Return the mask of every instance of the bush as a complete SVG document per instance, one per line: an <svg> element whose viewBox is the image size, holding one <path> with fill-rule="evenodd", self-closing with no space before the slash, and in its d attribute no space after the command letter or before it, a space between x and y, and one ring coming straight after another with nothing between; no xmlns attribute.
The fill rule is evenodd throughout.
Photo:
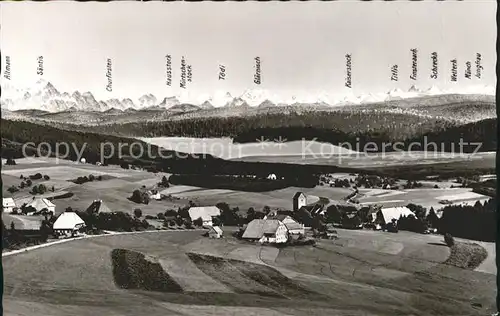
<svg viewBox="0 0 500 316"><path fill-rule="evenodd" d="M200 227L203 225L203 221L201 217L198 218L193 221L193 225Z"/></svg>
<svg viewBox="0 0 500 316"><path fill-rule="evenodd" d="M134 210L134 215L137 219L138 218L142 217L142 210L137 208L137 209Z"/></svg>
<svg viewBox="0 0 500 316"><path fill-rule="evenodd" d="M444 236L444 240L447 246L450 247L454 246L455 242L454 243L454 239L452 235L448 233L447 232Z"/></svg>
<svg viewBox="0 0 500 316"><path fill-rule="evenodd" d="M149 195L145 192L138 190L134 190L132 195L129 199L134 202L136 203L143 204L149 204Z"/></svg>
<svg viewBox="0 0 500 316"><path fill-rule="evenodd" d="M50 177L47 175L45 175L43 176L44 180L50 180Z"/></svg>
<svg viewBox="0 0 500 316"><path fill-rule="evenodd" d="M8 192L13 193L17 192L20 190L18 189L14 186L13 185L7 189Z"/></svg>
<svg viewBox="0 0 500 316"><path fill-rule="evenodd" d="M43 178L41 177L43 177L41 173L36 173L35 175L31 175L28 177L32 180L38 180Z"/></svg>

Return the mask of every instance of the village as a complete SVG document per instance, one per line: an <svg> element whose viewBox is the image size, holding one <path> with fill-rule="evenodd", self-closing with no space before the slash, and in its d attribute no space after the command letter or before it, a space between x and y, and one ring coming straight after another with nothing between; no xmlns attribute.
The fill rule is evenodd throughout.
<svg viewBox="0 0 500 316"><path fill-rule="evenodd" d="M3 198L2 215L4 230L4 251L60 239L130 231L203 229L209 238L221 238L228 235L234 236L243 241L282 246L303 244L308 245L314 244L319 239L338 239L338 230L370 230L393 233L404 230L422 234L445 234L453 231L449 223L442 224L443 208L472 206L476 208L486 208L495 204L491 198L474 192L470 189L461 192L463 199L442 193L443 189L464 187L472 181L463 179L448 182L433 178L422 182L401 180L351 174L322 176L317 187L324 188L321 196L300 191L287 191L291 194L283 197L282 207L269 207L265 201L260 200L262 208L250 206L247 210L231 206L222 198L215 203L187 201L181 194L185 186L170 184L167 175L156 175L140 182L146 183L129 192L128 203L136 206L127 211L102 198L85 201L74 197L70 189L101 182L112 183L114 177L109 173L98 173L69 179L66 174L64 182L72 184L61 189L56 187L62 180L54 182L49 174L35 173L29 176L19 175L19 185L12 184L7 190L13 196ZM407 192L425 190L424 194L434 191L442 191L434 204L436 208L391 199L401 187ZM91 170L105 170L109 166L91 165L83 159L73 167ZM492 175L473 178L475 182L496 181ZM132 165L123 168L135 173L140 172L142 176L149 174ZM265 177L270 181L277 180L275 173ZM31 194L19 196L19 191L25 190ZM16 164L11 161L6 161L8 167ZM327 196L328 192L336 192L335 196ZM162 202L167 202L171 207L162 206ZM179 205L174 202L188 202Z"/></svg>

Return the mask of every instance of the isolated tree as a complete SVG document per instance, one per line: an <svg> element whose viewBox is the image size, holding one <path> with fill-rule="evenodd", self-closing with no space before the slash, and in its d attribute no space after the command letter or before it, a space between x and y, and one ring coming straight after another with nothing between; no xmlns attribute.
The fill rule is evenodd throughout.
<svg viewBox="0 0 500 316"><path fill-rule="evenodd" d="M13 185L7 189L8 192L13 193L17 192L20 190Z"/></svg>
<svg viewBox="0 0 500 316"><path fill-rule="evenodd" d="M47 175L45 175L43 176L44 180L50 180L50 177Z"/></svg>
<svg viewBox="0 0 500 316"><path fill-rule="evenodd" d="M16 164L15 160L11 158L7 158L6 163L6 165L16 165Z"/></svg>
<svg viewBox="0 0 500 316"><path fill-rule="evenodd" d="M44 194L47 190L46 186L42 184L41 183L38 187L38 193L40 194Z"/></svg>
<svg viewBox="0 0 500 316"><path fill-rule="evenodd" d="M254 208L252 207L250 207L247 211L246 218L247 222L249 222L256 218L256 213Z"/></svg>
<svg viewBox="0 0 500 316"><path fill-rule="evenodd" d="M142 210L138 208L134 210L134 215L137 219L138 218L142 217Z"/></svg>
<svg viewBox="0 0 500 316"><path fill-rule="evenodd" d="M266 206L263 207L263 210L264 214L267 214L265 215L269 214L270 210L271 211L270 207L266 205Z"/></svg>
<svg viewBox="0 0 500 316"><path fill-rule="evenodd" d="M193 225L197 226L199 227L203 225L203 221L201 217L198 218L193 221Z"/></svg>
<svg viewBox="0 0 500 316"><path fill-rule="evenodd" d="M166 176L163 176L160 183L159 184L160 186L165 187L169 187L168 178L167 180Z"/></svg>
<svg viewBox="0 0 500 316"><path fill-rule="evenodd" d="M168 209L165 213L165 216L168 217L176 217L178 215L177 211L176 211L172 209Z"/></svg>
<svg viewBox="0 0 500 316"><path fill-rule="evenodd" d="M38 187L37 186L33 186L31 193L35 195L39 193L38 191Z"/></svg>
<svg viewBox="0 0 500 316"><path fill-rule="evenodd" d="M26 180L26 184L29 188L32 184L32 181L29 179Z"/></svg>
<svg viewBox="0 0 500 316"><path fill-rule="evenodd" d="M454 243L454 239L452 235L448 233L447 232L444 236L444 240L447 246L450 247L454 246L455 242Z"/></svg>

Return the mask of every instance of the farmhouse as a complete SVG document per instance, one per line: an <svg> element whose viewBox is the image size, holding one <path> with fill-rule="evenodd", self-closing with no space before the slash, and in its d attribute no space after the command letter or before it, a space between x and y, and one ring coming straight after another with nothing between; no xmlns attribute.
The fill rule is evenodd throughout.
<svg viewBox="0 0 500 316"><path fill-rule="evenodd" d="M45 198L37 197L33 197L33 198L30 203L28 203L27 207L32 207L38 212L39 212L45 209L50 213L55 214L55 208L56 206L52 202Z"/></svg>
<svg viewBox="0 0 500 316"><path fill-rule="evenodd" d="M414 214L411 210L406 207L392 207L388 208L384 208L380 209L377 213L376 220L378 220L382 225L386 224L391 223L393 219L397 221L398 221L401 216L405 216L414 215Z"/></svg>
<svg viewBox="0 0 500 316"><path fill-rule="evenodd" d="M3 198L2 203L2 212L4 212L11 213L16 207L16 205L13 199L14 198Z"/></svg>
<svg viewBox="0 0 500 316"><path fill-rule="evenodd" d="M277 178L275 174L273 173L272 173L268 175L267 179L272 180L276 180Z"/></svg>
<svg viewBox="0 0 500 316"><path fill-rule="evenodd" d="M86 212L89 213L112 213L111 209L101 200L94 200L91 205L87 208Z"/></svg>
<svg viewBox="0 0 500 316"><path fill-rule="evenodd" d="M223 234L223 233L222 229L218 226L210 226L208 234L209 238L216 238L214 239L222 238Z"/></svg>
<svg viewBox="0 0 500 316"><path fill-rule="evenodd" d="M204 206L202 207L191 207L188 211L190 217L193 221L199 218L201 218L203 223L201 224L204 226L213 226L212 217L220 216L221 212L219 208L215 206Z"/></svg>
<svg viewBox="0 0 500 316"><path fill-rule="evenodd" d="M54 233L58 235L63 235L70 236L79 235L82 228L85 227L85 222L74 212L63 212L57 219L54 223L53 226Z"/></svg>
<svg viewBox="0 0 500 316"><path fill-rule="evenodd" d="M292 235L300 235L300 234L304 235L305 233L305 229L304 225L299 223L290 216L289 215L281 214L275 214L268 216L264 217L265 220L277 220L284 224L288 230L288 232Z"/></svg>
<svg viewBox="0 0 500 316"><path fill-rule="evenodd" d="M278 220L273 220L253 219L247 226L241 238L249 240L256 241L260 243L283 243L287 242L288 238L288 231L287 227L283 223Z"/></svg>
<svg viewBox="0 0 500 316"><path fill-rule="evenodd" d="M161 200L161 195L159 191L155 190L150 190L152 191L148 191L147 194L149 195L150 199L159 200Z"/></svg>

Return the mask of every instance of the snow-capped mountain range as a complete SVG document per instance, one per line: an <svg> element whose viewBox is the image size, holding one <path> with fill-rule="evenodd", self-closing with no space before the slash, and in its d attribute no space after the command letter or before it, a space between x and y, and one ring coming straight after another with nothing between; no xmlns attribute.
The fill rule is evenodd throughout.
<svg viewBox="0 0 500 316"><path fill-rule="evenodd" d="M135 100L128 98L120 99L116 98L105 100L96 100L91 92L80 92L76 91L71 94L59 91L51 83L44 80L38 80L34 86L26 89L19 89L5 82L2 83L1 107L11 111L29 109L36 109L51 112L74 111L107 111L113 109L123 111L129 109L139 110L144 109L160 109L181 110L185 108L184 104L190 104L196 106L187 108L210 109L216 107L225 107L229 108L242 107L267 107L300 104L308 104L328 106L334 106L371 103L441 94L474 94L495 95L495 88L491 86L478 86L458 91L446 90L441 90L434 86L424 90L411 86L407 91L397 88L385 93L373 93L362 95L330 95L326 93L320 93L312 95L293 96L286 99L262 89L251 89L238 96L232 96L229 92L217 91L212 95L205 95L198 97L196 102L190 102L190 95L182 95L158 98L152 94L146 94Z"/></svg>

